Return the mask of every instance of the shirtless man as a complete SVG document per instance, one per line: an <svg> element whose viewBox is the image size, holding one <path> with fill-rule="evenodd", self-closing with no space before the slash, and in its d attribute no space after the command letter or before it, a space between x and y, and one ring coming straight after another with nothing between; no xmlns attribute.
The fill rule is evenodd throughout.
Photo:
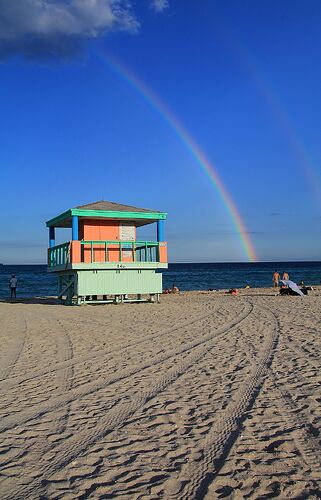
<svg viewBox="0 0 321 500"><path fill-rule="evenodd" d="M272 282L273 280L274 286L274 287L278 287L278 283L280 278L280 275L276 270L273 275Z"/></svg>
<svg viewBox="0 0 321 500"><path fill-rule="evenodd" d="M289 275L286 271L285 273L284 271L282 279L285 280L289 280Z"/></svg>

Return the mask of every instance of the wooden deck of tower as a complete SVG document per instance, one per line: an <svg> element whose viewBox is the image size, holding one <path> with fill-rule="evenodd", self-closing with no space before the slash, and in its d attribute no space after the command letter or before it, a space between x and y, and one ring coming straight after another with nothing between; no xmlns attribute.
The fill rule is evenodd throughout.
<svg viewBox="0 0 321 500"><path fill-rule="evenodd" d="M167 268L167 244L164 240L164 221L167 217L167 213L104 201L100 201L70 209L45 223L49 229L48 271L56 273L58 277L58 295L67 305L100 302L121 302L126 301L159 300L159 296L162 291L162 274L156 270ZM156 241L141 241L137 239L137 231L139 227L156 222ZM71 228L72 232L71 239L59 245L55 245L55 228Z"/></svg>

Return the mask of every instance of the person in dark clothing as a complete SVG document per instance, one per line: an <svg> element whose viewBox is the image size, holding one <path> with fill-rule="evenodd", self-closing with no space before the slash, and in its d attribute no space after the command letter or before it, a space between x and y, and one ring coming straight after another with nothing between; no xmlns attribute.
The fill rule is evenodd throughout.
<svg viewBox="0 0 321 500"><path fill-rule="evenodd" d="M11 294L11 298L16 298L16 294L17 282L18 281L15 275L12 275L11 279L10 280L10 286Z"/></svg>

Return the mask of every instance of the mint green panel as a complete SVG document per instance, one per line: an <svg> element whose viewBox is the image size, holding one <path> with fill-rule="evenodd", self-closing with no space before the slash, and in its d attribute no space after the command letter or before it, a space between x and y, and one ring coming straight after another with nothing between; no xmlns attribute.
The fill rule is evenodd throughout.
<svg viewBox="0 0 321 500"><path fill-rule="evenodd" d="M79 296L92 295L98 295L139 294L151 294L162 293L162 275L150 269L139 270L135 269L129 270L114 270L98 270L78 271L78 289L75 294Z"/></svg>

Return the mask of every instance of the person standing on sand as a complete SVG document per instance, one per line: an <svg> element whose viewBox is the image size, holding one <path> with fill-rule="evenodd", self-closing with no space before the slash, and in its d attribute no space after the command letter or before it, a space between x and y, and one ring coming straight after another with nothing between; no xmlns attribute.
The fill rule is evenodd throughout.
<svg viewBox="0 0 321 500"><path fill-rule="evenodd" d="M10 281L10 286L11 294L11 298L16 298L16 294L17 282L18 281L14 274L11 278Z"/></svg>
<svg viewBox="0 0 321 500"><path fill-rule="evenodd" d="M273 275L272 282L273 280L274 286L274 287L278 287L278 283L280 278L280 275L276 270Z"/></svg>
<svg viewBox="0 0 321 500"><path fill-rule="evenodd" d="M282 279L285 280L289 280L289 274L285 271L284 271Z"/></svg>

